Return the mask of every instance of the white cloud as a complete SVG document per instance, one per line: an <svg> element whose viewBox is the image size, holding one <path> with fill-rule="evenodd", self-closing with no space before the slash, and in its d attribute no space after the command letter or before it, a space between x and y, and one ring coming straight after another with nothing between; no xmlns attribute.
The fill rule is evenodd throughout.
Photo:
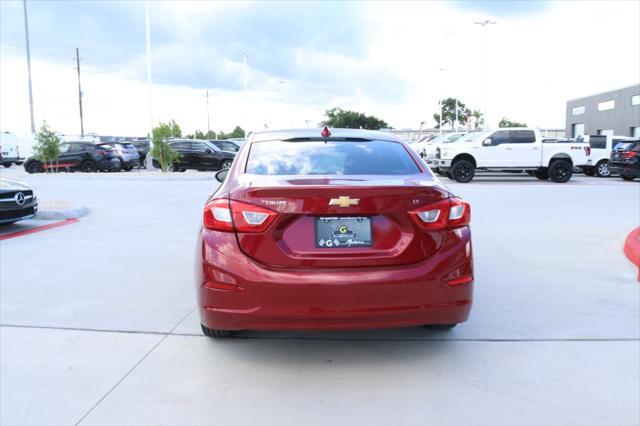
<svg viewBox="0 0 640 426"><path fill-rule="evenodd" d="M249 58L249 99L242 94L240 57L219 58L211 46L197 43L188 49L183 44L159 44L154 47L154 76L183 67L186 72L199 72L193 64L203 62L237 90L210 89L210 113L213 130L230 130L237 124L249 123L250 128L303 126L320 122L324 110L336 106L378 115L397 128L416 127L422 119L431 124L439 96L458 96L473 108L483 109L483 32L472 22L489 17L499 22L489 29L489 113L494 123L504 116L539 127L564 127L565 100L637 83L640 75L640 2L555 2L533 14L503 16L487 16L446 3L422 2L396 3L363 3L359 19L373 29L364 52L350 56L343 50L298 47L285 56L274 53L274 62L288 56L294 60L289 66L297 71L283 83L281 76L253 67ZM147 128L147 88L137 74L143 65L145 57L139 55L116 73L106 73L103 68L83 67L83 81L86 131L104 134L143 135ZM76 74L72 64L61 66L34 55L33 67L34 99L37 120L47 119L55 129L68 133L79 133ZM3 47L0 53L0 128L22 134L28 133L28 113L25 60L14 51ZM155 120L175 118L187 132L206 128L206 102L203 89L176 85L153 85L153 109ZM164 3L163 21L174 19L179 29L181 43L202 23L194 16L226 13L225 4L192 2L187 8L180 3ZM232 4L234 10L250 8L251 4Z"/></svg>

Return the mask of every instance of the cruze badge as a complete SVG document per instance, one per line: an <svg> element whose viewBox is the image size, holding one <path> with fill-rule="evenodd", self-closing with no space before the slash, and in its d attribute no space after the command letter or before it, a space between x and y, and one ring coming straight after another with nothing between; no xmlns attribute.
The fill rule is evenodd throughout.
<svg viewBox="0 0 640 426"><path fill-rule="evenodd" d="M358 199L351 199L350 197L346 196L341 196L338 198L334 198L329 201L329 205L332 206L336 205L340 207L348 207L358 205L360 200Z"/></svg>

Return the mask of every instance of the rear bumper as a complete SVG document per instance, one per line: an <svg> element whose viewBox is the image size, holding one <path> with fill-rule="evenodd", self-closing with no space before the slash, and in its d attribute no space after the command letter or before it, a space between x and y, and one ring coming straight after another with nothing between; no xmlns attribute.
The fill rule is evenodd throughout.
<svg viewBox="0 0 640 426"><path fill-rule="evenodd" d="M609 162L609 169L612 174L617 174L632 175L636 177L640 177L640 164L631 164L619 163Z"/></svg>
<svg viewBox="0 0 640 426"><path fill-rule="evenodd" d="M429 258L416 264L390 267L372 267L337 269L318 269L280 270L260 265L242 253L233 234L202 230L198 242L195 281L201 321L208 328L227 330L326 330L388 328L440 323L460 323L468 318L472 302L473 282L456 285L446 284L454 276L473 276L470 231L467 227L457 231L448 231L442 248ZM205 282L221 283L224 289L209 287Z"/></svg>

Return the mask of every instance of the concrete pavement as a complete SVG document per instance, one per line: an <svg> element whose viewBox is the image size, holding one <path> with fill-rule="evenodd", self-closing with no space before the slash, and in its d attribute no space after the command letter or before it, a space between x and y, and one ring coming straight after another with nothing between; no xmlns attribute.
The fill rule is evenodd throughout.
<svg viewBox="0 0 640 426"><path fill-rule="evenodd" d="M0 242L0 424L166 425L185 424L370 424L639 425L640 293L635 270L622 253L625 236L638 224L640 184L580 176L561 186L527 177L489 176L465 185L444 183L472 203L476 276L475 303L470 320L448 333L411 329L331 333L243 333L243 338L220 342L201 337L191 279L195 237L204 200L216 185L212 173L189 173L166 176L143 174L104 174L24 175L16 168L16 177L32 185L38 196L73 200L87 205L91 212L77 224Z"/></svg>

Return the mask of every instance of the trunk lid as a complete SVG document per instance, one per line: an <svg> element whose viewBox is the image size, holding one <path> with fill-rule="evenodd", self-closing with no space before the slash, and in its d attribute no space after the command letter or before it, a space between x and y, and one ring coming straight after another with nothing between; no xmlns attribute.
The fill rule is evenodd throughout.
<svg viewBox="0 0 640 426"><path fill-rule="evenodd" d="M443 241L443 232L425 232L416 225L406 212L449 197L449 193L426 175L380 176L366 175L337 177L333 176L270 176L245 174L240 176L235 186L229 192L230 199L265 207L279 213L275 221L265 232L259 234L237 233L238 242L243 252L259 262L273 267L316 268L343 268L411 264L426 259L439 249ZM369 247L318 247L316 235L316 220L320 217L342 218L347 217L370 218L372 242Z"/></svg>

